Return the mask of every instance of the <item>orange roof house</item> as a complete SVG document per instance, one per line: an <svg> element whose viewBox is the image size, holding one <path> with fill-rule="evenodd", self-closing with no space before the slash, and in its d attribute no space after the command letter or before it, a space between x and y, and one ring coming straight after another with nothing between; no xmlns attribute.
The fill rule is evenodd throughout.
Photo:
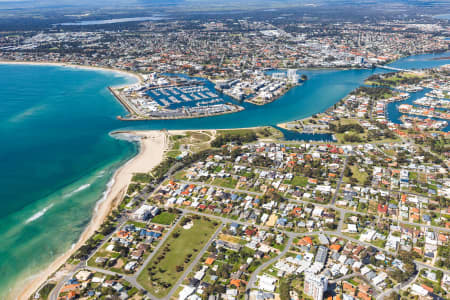
<svg viewBox="0 0 450 300"><path fill-rule="evenodd" d="M337 244L332 244L330 247L331 250L337 252L341 249L341 246Z"/></svg>
<svg viewBox="0 0 450 300"><path fill-rule="evenodd" d="M230 285L235 286L237 288L239 288L241 283L241 280L237 279L233 279L230 281Z"/></svg>
<svg viewBox="0 0 450 300"><path fill-rule="evenodd" d="M210 257L209 257L205 260L205 264L210 265L212 265L214 263L215 259L216 258Z"/></svg>
<svg viewBox="0 0 450 300"><path fill-rule="evenodd" d="M404 203L405 203L407 199L407 195L406 194L402 194L401 198L401 202Z"/></svg>
<svg viewBox="0 0 450 300"><path fill-rule="evenodd" d="M371 300L371 296L370 296L367 294L361 291L359 291L357 296L359 299L366 300Z"/></svg>
<svg viewBox="0 0 450 300"><path fill-rule="evenodd" d="M343 290L351 294L351 296L352 294L353 296L356 291L356 287L349 283L350 282L344 281L342 286Z"/></svg>
<svg viewBox="0 0 450 300"><path fill-rule="evenodd" d="M434 289L433 291L433 288L428 286L424 284L421 285L421 286L430 293L433 293Z"/></svg>
<svg viewBox="0 0 450 300"><path fill-rule="evenodd" d="M117 231L117 236L121 238L127 238L130 234L129 232L122 230L118 232Z"/></svg>
<svg viewBox="0 0 450 300"><path fill-rule="evenodd" d="M292 209L291 214L294 215L300 215L302 211L302 208L300 207L296 207Z"/></svg>
<svg viewBox="0 0 450 300"><path fill-rule="evenodd" d="M300 241L299 239L298 245L303 246L308 245L312 245L313 243L311 237L307 236L303 237Z"/></svg>
<svg viewBox="0 0 450 300"><path fill-rule="evenodd" d="M77 295L78 294L74 291L70 291L67 296L67 298L68 300L75 299L75 298Z"/></svg>
<svg viewBox="0 0 450 300"><path fill-rule="evenodd" d="M317 184L317 179L309 178L308 181L308 183L313 184Z"/></svg>

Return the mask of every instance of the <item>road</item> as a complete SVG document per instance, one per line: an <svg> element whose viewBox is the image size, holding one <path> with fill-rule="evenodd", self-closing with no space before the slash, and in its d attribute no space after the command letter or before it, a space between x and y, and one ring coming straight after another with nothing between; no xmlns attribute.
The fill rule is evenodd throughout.
<svg viewBox="0 0 450 300"><path fill-rule="evenodd" d="M263 270L278 260L286 254L289 250L292 244L294 236L289 236L288 242L287 243L283 251L279 253L279 255L273 258L262 264L253 272L247 285L247 291L248 291L253 288L255 283L257 279L258 274Z"/></svg>
<svg viewBox="0 0 450 300"><path fill-rule="evenodd" d="M337 184L335 192L332 199L331 204L332 205L334 206L336 199L339 193L340 187L344 177L345 170L347 166L348 160L348 158L350 157L346 156L340 176L339 180Z"/></svg>

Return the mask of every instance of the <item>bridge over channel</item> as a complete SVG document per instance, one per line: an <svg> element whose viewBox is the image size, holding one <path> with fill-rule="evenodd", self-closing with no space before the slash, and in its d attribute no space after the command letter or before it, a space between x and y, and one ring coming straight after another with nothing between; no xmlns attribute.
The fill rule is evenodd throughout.
<svg viewBox="0 0 450 300"><path fill-rule="evenodd" d="M375 65L375 67L388 70L404 72L418 72L414 70L404 69L397 68L384 65Z"/></svg>

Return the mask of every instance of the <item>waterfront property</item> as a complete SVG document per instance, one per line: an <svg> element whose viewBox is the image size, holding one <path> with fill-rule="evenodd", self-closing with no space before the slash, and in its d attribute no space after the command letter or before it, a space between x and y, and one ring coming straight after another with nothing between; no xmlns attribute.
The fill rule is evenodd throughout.
<svg viewBox="0 0 450 300"><path fill-rule="evenodd" d="M231 113L243 110L244 108L234 103L228 102L222 96L217 94L209 85L206 80L199 80L185 77L169 76L163 76L153 73L143 76L144 81L129 87L117 89L110 88L110 90L116 98L129 112L129 116L125 117L120 117L121 120L149 120L172 119L197 118Z"/></svg>

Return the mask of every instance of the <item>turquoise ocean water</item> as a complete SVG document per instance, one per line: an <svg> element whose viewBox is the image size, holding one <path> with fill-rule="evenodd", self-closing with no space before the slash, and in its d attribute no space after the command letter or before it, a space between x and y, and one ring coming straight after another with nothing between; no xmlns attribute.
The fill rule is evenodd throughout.
<svg viewBox="0 0 450 300"><path fill-rule="evenodd" d="M305 117L325 110L362 83L367 76L383 70L301 71L310 78L305 84L293 89L276 101L265 106L246 105L247 109L239 113L201 119L129 122L117 121L116 116L126 113L109 93L107 86L126 83L134 80L112 73L48 66L0 65L0 206L0 298L4 298L18 279L32 275L70 247L77 239L89 221L96 204L106 189L108 183L117 167L137 153L137 145L109 137L110 132L117 129L187 129L232 128L268 125ZM402 68L425 68L448 64L450 60L433 60L432 58L449 56L449 52L438 55L427 55L408 57L391 65Z"/></svg>

